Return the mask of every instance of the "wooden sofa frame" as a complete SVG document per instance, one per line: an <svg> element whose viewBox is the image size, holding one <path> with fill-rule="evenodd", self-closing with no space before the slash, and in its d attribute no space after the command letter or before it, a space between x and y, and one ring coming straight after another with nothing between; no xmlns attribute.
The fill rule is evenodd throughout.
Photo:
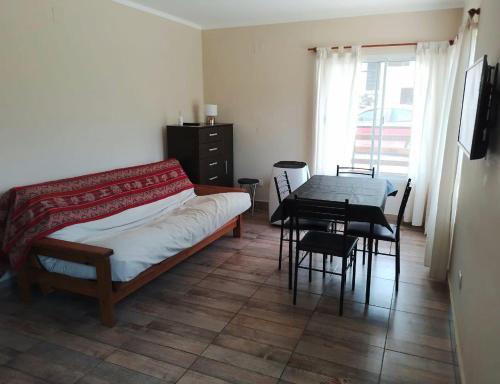
<svg viewBox="0 0 500 384"><path fill-rule="evenodd" d="M111 275L110 257L113 253L112 249L49 238L45 238L35 241L31 248L25 267L19 272L18 277L21 299L26 303L31 302L31 288L34 283L38 284L45 295L55 289L64 290L97 298L100 306L100 317L102 324L111 327L114 323L114 305L135 291L232 230L234 237L241 237L242 227L242 214L232 219L213 233L195 245L149 268L128 282L112 282ZM96 280L91 280L76 278L57 273L49 272L43 268L38 259L37 255L42 255L63 260L94 266L96 270ZM199 196L225 192L244 192L244 189L205 185L195 185L195 193Z"/></svg>

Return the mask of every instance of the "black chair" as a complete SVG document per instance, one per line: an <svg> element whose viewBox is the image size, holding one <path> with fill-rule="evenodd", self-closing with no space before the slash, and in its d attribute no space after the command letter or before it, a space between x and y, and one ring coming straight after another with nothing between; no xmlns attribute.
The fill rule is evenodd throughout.
<svg viewBox="0 0 500 384"><path fill-rule="evenodd" d="M375 167L369 168L356 167L348 166L343 166L337 165L337 167L336 176L340 176L346 174L346 175L367 176L374 178L375 172ZM334 232L339 232L337 228L338 223L334 223ZM366 244L364 244L364 248L366 248Z"/></svg>
<svg viewBox="0 0 500 384"><path fill-rule="evenodd" d="M283 173L275 177L274 180L279 204L281 204L285 198L291 194L291 189L287 173L285 170ZM332 225L323 221L313 220L303 220L300 224L300 230L303 231L308 230L329 231ZM283 234L286 228L289 232L291 222L289 217L282 217L280 225L280 240L279 263L279 270L281 270L283 249L283 242L290 240Z"/></svg>
<svg viewBox="0 0 500 384"><path fill-rule="evenodd" d="M328 223L334 221L342 222L346 229L348 224L348 217L349 203L347 199L344 203L298 198L296 195L292 207L292 220L297 240L296 247L294 277L294 292L293 303L296 304L297 292L298 269L309 269L309 282L312 278L312 271L318 271L323 273L323 277L327 273L341 276L341 286L339 308L339 315L342 316L343 312L343 302L347 270L351 267L353 268L352 281L352 291L355 287L356 260L357 246L357 238L349 235L345 232L341 234L319 231L310 230L300 240L299 233L299 229L304 221L313 220L320 220ZM326 260L328 254L342 258L342 266L341 273L326 270ZM313 254L321 254L323 258L323 269L312 268L312 260ZM309 254L309 263L308 267L300 266Z"/></svg>
<svg viewBox="0 0 500 384"><path fill-rule="evenodd" d="M396 292L399 287L400 261L400 228L402 223L405 210L411 191L411 179L408 179L398 214L396 225L391 225L392 232L382 225L376 224L374 226L372 237L377 241L387 241L395 244L395 254L378 252L377 254L392 256L395 256L396 260L395 265ZM350 222L347 227L347 233L352 236L363 238L365 244L367 239L370 237L370 223L362 222ZM365 261L365 249L363 249L363 265Z"/></svg>
<svg viewBox="0 0 500 384"><path fill-rule="evenodd" d="M343 174L347 174L363 176L371 176L371 178L374 178L375 174L375 167L369 168L353 167L341 166L337 165L337 171L336 175L339 176Z"/></svg>

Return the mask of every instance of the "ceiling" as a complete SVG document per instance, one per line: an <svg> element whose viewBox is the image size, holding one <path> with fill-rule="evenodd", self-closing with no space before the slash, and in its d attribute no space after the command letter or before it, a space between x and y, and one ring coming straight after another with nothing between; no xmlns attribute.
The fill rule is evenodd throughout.
<svg viewBox="0 0 500 384"><path fill-rule="evenodd" d="M432 10L452 8L460 8L464 6L464 0L113 0L116 2L172 19L197 28L208 29L300 21L326 19L377 14Z"/></svg>

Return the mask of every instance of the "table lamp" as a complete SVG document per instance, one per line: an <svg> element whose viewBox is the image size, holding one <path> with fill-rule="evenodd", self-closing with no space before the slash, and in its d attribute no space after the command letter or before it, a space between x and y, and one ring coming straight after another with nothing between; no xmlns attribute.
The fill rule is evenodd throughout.
<svg viewBox="0 0 500 384"><path fill-rule="evenodd" d="M210 125L214 125L215 123L215 118L217 115L217 105L213 104L206 104L205 107L206 122Z"/></svg>

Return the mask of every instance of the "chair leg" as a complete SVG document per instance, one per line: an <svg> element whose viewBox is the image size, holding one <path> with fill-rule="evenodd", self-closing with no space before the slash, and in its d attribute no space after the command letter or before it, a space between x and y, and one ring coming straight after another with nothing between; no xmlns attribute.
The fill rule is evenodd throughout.
<svg viewBox="0 0 500 384"><path fill-rule="evenodd" d="M293 232L292 225L290 225L289 228L289 233L288 240L289 244L288 257L289 264L288 268L289 286L289 290L293 289L292 288L292 282L293 266L292 262L293 254Z"/></svg>
<svg viewBox="0 0 500 384"><path fill-rule="evenodd" d="M293 297L293 304L296 305L297 295L298 276L299 258L299 250L297 246L296 248L295 264L294 273L294 279L293 290L294 288Z"/></svg>
<svg viewBox="0 0 500 384"><path fill-rule="evenodd" d="M345 289L346 273L347 261L347 257L342 257L342 266L341 285L340 297L339 308L339 316L343 316L343 309L344 293Z"/></svg>
<svg viewBox="0 0 500 384"><path fill-rule="evenodd" d="M255 183L252 187L252 216L254 215L255 201L256 188L256 184Z"/></svg>
<svg viewBox="0 0 500 384"><path fill-rule="evenodd" d="M325 254L323 254L323 280L326 276L326 263L327 255Z"/></svg>
<svg viewBox="0 0 500 384"><path fill-rule="evenodd" d="M365 301L365 305L368 305L370 301L371 279L372 264L373 252L373 240L372 238L368 238L367 243L368 241L368 262L367 271L366 286ZM370 232L373 233L372 229Z"/></svg>
<svg viewBox="0 0 500 384"><path fill-rule="evenodd" d="M314 253L310 252L309 253L309 266L308 277L310 283L312 280L312 254Z"/></svg>
<svg viewBox="0 0 500 384"><path fill-rule="evenodd" d="M357 248L357 245L355 245L353 256L353 264L352 281L352 289L354 292L355 287L356 269Z"/></svg>
<svg viewBox="0 0 500 384"><path fill-rule="evenodd" d="M375 240L375 255L379 254L378 253L378 250L379 240Z"/></svg>
<svg viewBox="0 0 500 384"><path fill-rule="evenodd" d="M399 287L399 283L400 265L400 245L399 241L396 241L396 269L395 274L396 288L396 292L398 291Z"/></svg>
<svg viewBox="0 0 500 384"><path fill-rule="evenodd" d="M277 269L281 270L282 264L283 243L284 231L284 223L282 219L281 223L280 232L280 240L279 259L279 268Z"/></svg>
<svg viewBox="0 0 500 384"><path fill-rule="evenodd" d="M366 245L367 239L365 238L363 238L363 257L362 264L365 265L366 253Z"/></svg>

